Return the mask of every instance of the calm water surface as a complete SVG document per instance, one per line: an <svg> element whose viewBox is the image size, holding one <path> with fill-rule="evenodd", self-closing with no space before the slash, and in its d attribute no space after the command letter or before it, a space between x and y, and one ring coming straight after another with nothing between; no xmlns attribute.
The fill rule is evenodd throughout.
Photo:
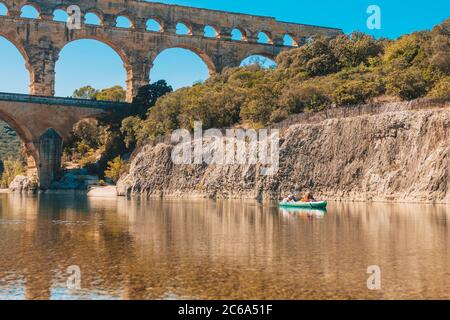
<svg viewBox="0 0 450 320"><path fill-rule="evenodd" d="M370 299L427 298L450 299L450 206L331 203L327 213L309 211L282 211L275 206L239 201L142 201L64 196L36 196L0 195L0 299L273 299ZM381 268L382 286L380 291L367 290L367 267L376 264ZM81 273L81 290L67 289L67 268L72 265L80 266Z"/></svg>

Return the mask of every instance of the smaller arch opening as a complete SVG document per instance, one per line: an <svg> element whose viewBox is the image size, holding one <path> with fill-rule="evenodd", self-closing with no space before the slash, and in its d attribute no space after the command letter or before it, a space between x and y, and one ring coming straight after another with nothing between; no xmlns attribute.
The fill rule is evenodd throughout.
<svg viewBox="0 0 450 320"><path fill-rule="evenodd" d="M208 38L217 38L219 37L219 33L216 28L209 25L206 25L204 29L204 36Z"/></svg>
<svg viewBox="0 0 450 320"><path fill-rule="evenodd" d="M240 65L242 67L246 67L254 65L258 66L265 69L274 69L277 65L275 61L270 58L260 55L255 54L257 55L252 55L243 60Z"/></svg>
<svg viewBox="0 0 450 320"><path fill-rule="evenodd" d="M21 13L20 17L24 18L33 19L38 19L40 15L38 10L33 6L31 5L24 5L21 9Z"/></svg>
<svg viewBox="0 0 450 320"><path fill-rule="evenodd" d="M192 30L184 23L181 22L176 25L176 34L181 35L192 35Z"/></svg>
<svg viewBox="0 0 450 320"><path fill-rule="evenodd" d="M8 14L8 9L5 4L4 4L0 2L0 16L7 16Z"/></svg>
<svg viewBox="0 0 450 320"><path fill-rule="evenodd" d="M56 9L53 13L53 20L59 22L67 22L68 18L68 15L66 11L62 9Z"/></svg>
<svg viewBox="0 0 450 320"><path fill-rule="evenodd" d="M154 19L148 19L146 23L146 29L147 31L158 32L163 32L163 28L161 23Z"/></svg>
<svg viewBox="0 0 450 320"><path fill-rule="evenodd" d="M118 16L116 19L116 27L121 28L129 29L132 28L132 24L130 19L124 16Z"/></svg>
<svg viewBox="0 0 450 320"><path fill-rule="evenodd" d="M297 47L298 47L298 44L290 34L285 34L283 38L283 42L284 46Z"/></svg>
<svg viewBox="0 0 450 320"><path fill-rule="evenodd" d="M273 42L269 33L264 31L260 31L258 35L258 43L265 44L273 44Z"/></svg>
<svg viewBox="0 0 450 320"><path fill-rule="evenodd" d="M234 28L231 33L232 39L232 40L237 41L246 41L247 39L244 31L237 28Z"/></svg>
<svg viewBox="0 0 450 320"><path fill-rule="evenodd" d="M84 20L85 24L91 25L95 25L100 26L101 24L101 20L98 15L92 12L88 12L87 14L86 12L85 18Z"/></svg>

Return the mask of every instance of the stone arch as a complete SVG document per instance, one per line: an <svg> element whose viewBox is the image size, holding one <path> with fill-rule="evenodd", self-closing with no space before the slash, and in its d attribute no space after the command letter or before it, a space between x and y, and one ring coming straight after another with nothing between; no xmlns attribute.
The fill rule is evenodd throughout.
<svg viewBox="0 0 450 320"><path fill-rule="evenodd" d="M26 152L29 157L29 167L35 166L39 161L39 156L38 151L36 147L33 134L29 130L26 125L17 120L13 115L6 111L0 106L0 120L8 124L17 134L25 146ZM32 161L30 164L30 159Z"/></svg>
<svg viewBox="0 0 450 320"><path fill-rule="evenodd" d="M246 52L245 53L245 54L240 57L240 59L241 61L251 56L261 56L265 58L270 59L274 61L276 60L276 54L273 53L272 50L266 50L259 48L258 48L254 50L250 50Z"/></svg>
<svg viewBox="0 0 450 320"><path fill-rule="evenodd" d="M210 25L206 25L204 28L204 36L210 38L220 38L220 30L216 26Z"/></svg>
<svg viewBox="0 0 450 320"><path fill-rule="evenodd" d="M200 49L189 45L181 44L179 44L174 46L166 47L161 50L154 52L151 57L151 61L154 61L163 51L176 48L185 49L194 53L195 54L204 62L208 69L210 75L214 75L217 71L217 67L212 57L211 57L206 53Z"/></svg>
<svg viewBox="0 0 450 320"><path fill-rule="evenodd" d="M164 32L164 24L163 20L157 17L150 17L150 18L146 20L146 29L147 31L160 32ZM158 25L159 25L159 30L150 30L149 27L149 23L151 23L154 22Z"/></svg>
<svg viewBox="0 0 450 320"><path fill-rule="evenodd" d="M121 12L116 16L115 23L114 27L118 27L118 21L120 18L124 18L128 20L130 24L129 27L120 27L118 28L130 29L134 29L135 27L135 23L133 18L131 14L127 12Z"/></svg>
<svg viewBox="0 0 450 320"><path fill-rule="evenodd" d="M84 24L88 24L86 22L86 17L88 14L92 14L96 16L98 18L99 22L99 26L103 25L104 17L104 15L102 11L97 9L98 8L89 8L91 9L87 9L84 14L83 21ZM87 25L91 25L93 24L89 24ZM95 25L94 23L93 25Z"/></svg>
<svg viewBox="0 0 450 320"><path fill-rule="evenodd" d="M297 47L299 46L298 42L295 37L292 33L287 33L283 35L283 44L284 46L293 47Z"/></svg>
<svg viewBox="0 0 450 320"><path fill-rule="evenodd" d="M68 17L67 11L66 7L62 6L59 6L53 9L55 10L52 11L53 17L53 21L62 22L66 22ZM65 20L57 20L56 14L59 12L64 12L65 14Z"/></svg>
<svg viewBox="0 0 450 320"><path fill-rule="evenodd" d="M273 40L271 32L263 30L258 33L258 43L263 44L273 44Z"/></svg>
<svg viewBox="0 0 450 320"><path fill-rule="evenodd" d="M37 11L38 16L34 19L39 19L41 18L42 10L36 3L32 2L25 2L20 8L20 16L22 16L23 12L22 10L26 7L29 6L33 8Z"/></svg>
<svg viewBox="0 0 450 320"><path fill-rule="evenodd" d="M232 40L236 41L240 41L244 42L247 41L247 33L244 29L239 27L236 27L231 30ZM240 37L238 40L237 38L233 36L233 32L235 34L239 33ZM232 38L234 37L234 39Z"/></svg>
<svg viewBox="0 0 450 320"><path fill-rule="evenodd" d="M176 24L176 34L181 35L192 35L193 33L193 29L192 25L188 22L184 20L180 21L179 20ZM187 30L187 32L185 33L179 33L178 28L180 28L181 27L185 27Z"/></svg>

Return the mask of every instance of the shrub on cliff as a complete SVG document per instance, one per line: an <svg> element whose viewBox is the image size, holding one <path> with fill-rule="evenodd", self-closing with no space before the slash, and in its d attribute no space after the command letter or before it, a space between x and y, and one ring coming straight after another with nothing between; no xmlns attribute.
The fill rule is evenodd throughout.
<svg viewBox="0 0 450 320"><path fill-rule="evenodd" d="M369 59L378 56L382 51L382 42L378 42L372 37L359 32L355 32L349 36L343 35L338 36L338 37L330 42L330 47L338 62L340 68L347 68L356 67L362 64L368 64Z"/></svg>
<svg viewBox="0 0 450 320"><path fill-rule="evenodd" d="M410 69L403 70L389 76L387 80L386 88L388 93L399 97L404 100L410 100L418 98L426 94L429 87L430 83L426 81L423 73L420 69L416 68L408 68Z"/></svg>
<svg viewBox="0 0 450 320"><path fill-rule="evenodd" d="M119 180L120 176L126 172L127 171L127 167L126 162L123 161L120 156L119 156L108 162L108 165L106 170L105 171L105 176L110 179L115 183Z"/></svg>
<svg viewBox="0 0 450 320"><path fill-rule="evenodd" d="M450 100L450 75L439 80L430 91L428 94L429 98L446 100Z"/></svg>
<svg viewBox="0 0 450 320"><path fill-rule="evenodd" d="M285 88L281 95L279 99L279 103L282 107L288 113L286 114L299 113L305 111L318 111L324 109L330 102L330 100L325 93L320 87L312 85L295 85L297 86Z"/></svg>
<svg viewBox="0 0 450 320"><path fill-rule="evenodd" d="M336 104L345 106L365 103L369 101L370 99L380 95L382 88L374 82L363 80L351 80L353 81L346 82L341 85L334 91L333 95L333 99Z"/></svg>
<svg viewBox="0 0 450 320"><path fill-rule="evenodd" d="M304 73L308 76L311 77L329 74L338 71L338 62L330 46L330 38L320 37L296 50L290 51L280 54L277 60L280 69L287 71L290 73Z"/></svg>
<svg viewBox="0 0 450 320"><path fill-rule="evenodd" d="M25 164L19 160L18 160L10 158L3 161L3 172L1 176L0 183L0 187L3 188L8 188L10 184L14 179L16 176L21 175L26 175L26 171L27 171Z"/></svg>

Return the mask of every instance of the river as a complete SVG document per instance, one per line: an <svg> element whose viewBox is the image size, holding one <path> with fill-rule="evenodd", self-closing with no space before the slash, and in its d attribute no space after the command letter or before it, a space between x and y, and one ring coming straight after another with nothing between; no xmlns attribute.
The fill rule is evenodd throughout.
<svg viewBox="0 0 450 320"><path fill-rule="evenodd" d="M0 299L279 299L401 299L405 298L450 299L450 206L440 205L389 204L375 203L330 203L327 212L315 211L284 211L273 205L263 205L249 201L175 200L153 200L147 201L54 195L26 196L2 194L0 198ZM381 290L368 290L367 279L372 275L367 272L368 266L380 267ZM74 275L67 272L70 265L79 268L80 287L67 286L68 279Z"/></svg>

